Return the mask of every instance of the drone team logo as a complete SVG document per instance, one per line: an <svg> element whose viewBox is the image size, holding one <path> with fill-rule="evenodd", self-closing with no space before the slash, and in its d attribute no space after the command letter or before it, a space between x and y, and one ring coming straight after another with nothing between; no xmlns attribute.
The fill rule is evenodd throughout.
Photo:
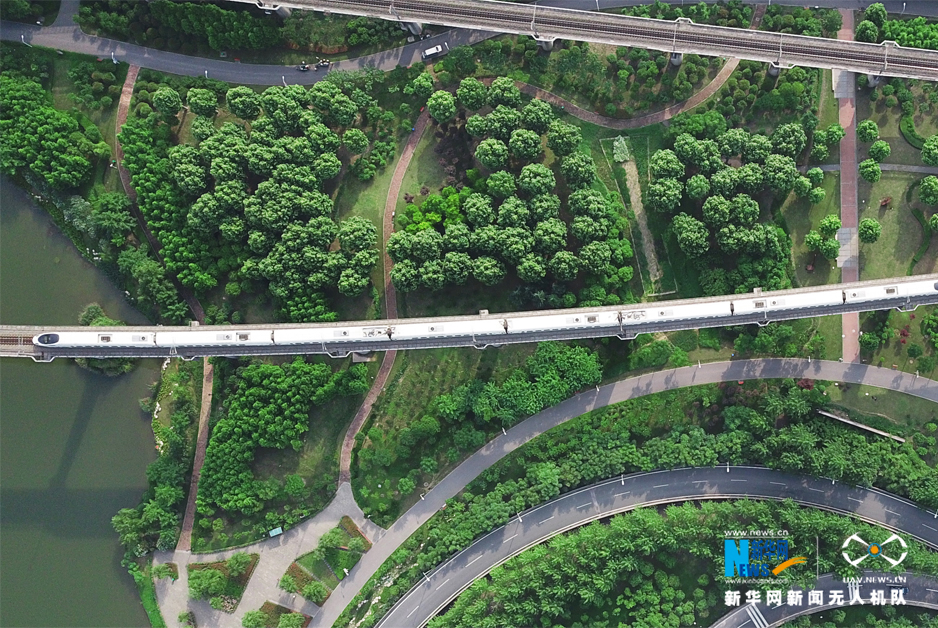
<svg viewBox="0 0 938 628"><path fill-rule="evenodd" d="M891 535L884 543L868 543L861 538L856 533L846 539L842 547L842 555L847 562L854 566L858 566L861 562L870 557L880 557L888 561L891 565L896 566L903 562L907 555L907 544L902 538L895 534ZM898 559L893 559L885 554L885 546L894 541L898 541L903 551ZM864 547L866 551L856 559L852 558L846 549L854 542ZM857 549L851 547L851 550L857 551Z"/></svg>

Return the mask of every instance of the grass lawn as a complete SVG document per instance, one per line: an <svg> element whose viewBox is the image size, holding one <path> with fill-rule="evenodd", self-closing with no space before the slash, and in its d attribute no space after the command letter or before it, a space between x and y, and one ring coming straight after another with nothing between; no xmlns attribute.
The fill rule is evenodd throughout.
<svg viewBox="0 0 938 628"><path fill-rule="evenodd" d="M890 368L894 366L899 370L910 373L920 371L919 363L920 359L912 359L908 354L908 346L917 345L923 348L925 356L937 356L932 343L924 338L921 328L921 322L924 316L935 308L919 308L913 312L902 312L895 310L888 311L887 326L893 330L894 337L888 340L872 355L864 352L863 357L868 363ZM861 318L861 330L866 331L877 329L884 313L862 313ZM922 376L935 377L935 373L920 372Z"/></svg>
<svg viewBox="0 0 938 628"><path fill-rule="evenodd" d="M339 583L339 579L326 562L321 558L316 557L315 554L311 552L297 559L295 564L299 565L307 572L321 582L332 591Z"/></svg>
<svg viewBox="0 0 938 628"><path fill-rule="evenodd" d="M825 359L832 360L840 359L843 355L842 320L842 316L828 316L818 318L818 331L823 334L825 341Z"/></svg>
<svg viewBox="0 0 938 628"><path fill-rule="evenodd" d="M788 232L793 241L792 258L795 269L796 282L797 286L810 286L837 283L841 280L841 271L837 266L835 261L830 261L808 250L804 243L805 236L811 229L817 229L821 219L828 214L840 214L840 174L836 172L826 173L821 185L827 195L820 204L812 204L805 198L801 198L794 194L789 195L782 207L781 212L787 227ZM813 263L813 271L809 272L806 267Z"/></svg>
<svg viewBox="0 0 938 628"><path fill-rule="evenodd" d="M889 108L885 104L885 99L882 95L882 86L878 87L879 99L875 104L869 100L871 88L858 88L857 93L857 120L873 119L879 126L881 139L887 141L891 147L891 153L884 163L922 165L921 151L907 142L901 132L899 126L902 115L901 106ZM913 119L917 132L926 138L938 131L938 122L933 111L926 114L919 113L917 106ZM912 88L916 104L924 100L921 84ZM867 159L869 144L861 142L859 146L859 160Z"/></svg>
<svg viewBox="0 0 938 628"><path fill-rule="evenodd" d="M832 85L832 74L831 70L821 70L822 78L820 91L818 117L819 119L818 129L826 129L833 124L839 124L839 103L834 95ZM823 163L836 164L840 162L839 143L830 147L830 157Z"/></svg>
<svg viewBox="0 0 938 628"><path fill-rule="evenodd" d="M419 493L446 475L467 454L454 449L452 433L441 432L434 442L416 447L407 458L400 458L396 455L398 435L400 430L429 412L436 397L474 380L502 383L513 369L520 367L535 348L531 343L486 349L482 351L471 348L426 350L399 354L385 390L374 406L371 416L360 434L363 448L391 453L391 463L385 466L363 461L357 453L352 464L353 485L358 503L380 525L387 525L419 499ZM422 456L435 459L438 466L436 473L419 472L416 481L418 489L409 495L401 495L397 490L398 481L419 467Z"/></svg>
<svg viewBox="0 0 938 628"><path fill-rule="evenodd" d="M265 628L277 628L279 622L280 616L290 614L294 612L292 609L269 602L265 602L260 609L266 616ZM306 628L311 621L312 617L306 616L306 618L302 626Z"/></svg>
<svg viewBox="0 0 938 628"><path fill-rule="evenodd" d="M239 602L259 560L259 554L254 553L250 554L251 561L244 572L240 576L234 577L229 576L226 562L222 561L210 563L192 563L187 566L189 575L195 571L211 568L221 571L226 578L226 583L225 588L221 595L227 597L233 598L234 602L234 608L227 612L233 612Z"/></svg>
<svg viewBox="0 0 938 628"><path fill-rule="evenodd" d="M912 195L913 202L906 201L907 191L912 184L920 179L920 175L900 172L884 172L880 181L873 185L861 180L859 184L860 218L874 218L882 224L882 235L875 244L860 244L861 279L877 279L917 273L932 273L938 266L938 247L932 245L925 249L926 241L932 239L931 231L923 227L913 213L913 209L926 209L918 200L917 192ZM891 196L893 200L888 209L880 207L880 199ZM913 266L913 260L921 246L925 252L921 260Z"/></svg>

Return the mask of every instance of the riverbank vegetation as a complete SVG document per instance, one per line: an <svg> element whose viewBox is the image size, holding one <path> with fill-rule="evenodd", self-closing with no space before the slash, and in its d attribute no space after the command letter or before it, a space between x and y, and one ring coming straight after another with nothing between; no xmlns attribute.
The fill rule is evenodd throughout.
<svg viewBox="0 0 938 628"><path fill-rule="evenodd" d="M359 626L371 626L428 570L517 514L570 490L625 473L691 466L713 466L718 463L761 464L795 473L807 473L865 486L874 486L912 499L926 508L938 507L938 473L915 450L933 443L925 433L918 432L905 445L818 417L815 409L828 407L827 383L805 379L702 386L657 394L603 408L568 422L527 443L487 469L458 496L448 501L446 510L433 516L380 568L336 624L364 618ZM390 575L393 585L377 584ZM378 604L361 603L381 595Z"/></svg>
<svg viewBox="0 0 938 628"><path fill-rule="evenodd" d="M723 593L738 586L724 584L722 543L713 542L729 530L758 526L787 531L789 555L803 555L824 573L834 571L843 575L841 551L842 540L855 533L873 535L878 528L848 517L807 509L795 504L745 501L687 503L667 506L662 513L650 507L589 524L522 553L473 583L446 611L429 622L431 628L467 628L486 624L515 626L565 624L575 620L587 625L607 621L628 625L690 625L720 616L726 608ZM911 543L905 569L938 576L938 556L920 543ZM779 577L784 583L748 588L762 590L797 587L811 588L815 574L792 570Z"/></svg>
<svg viewBox="0 0 938 628"><path fill-rule="evenodd" d="M335 371L323 362L309 363L299 357L282 365L248 361L240 365L226 362L217 366L215 375L221 378L221 406L212 421L212 430L201 475L197 503L198 520L194 529L193 547L198 550L242 544L264 536L270 529L290 527L327 504L335 490L336 476L327 472L336 453L330 450L323 453L323 468L306 468L285 474L280 467L256 476L258 453L270 456L289 447L295 453L303 450L313 414L326 416L338 421L341 431L346 420L333 416L325 405L336 396L357 397L368 390L368 371L363 363Z"/></svg>

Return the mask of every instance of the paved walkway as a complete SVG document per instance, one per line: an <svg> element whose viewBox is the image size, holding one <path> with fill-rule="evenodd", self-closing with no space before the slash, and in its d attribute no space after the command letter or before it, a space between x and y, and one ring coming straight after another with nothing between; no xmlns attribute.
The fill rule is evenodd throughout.
<svg viewBox="0 0 938 628"><path fill-rule="evenodd" d="M854 282L859 280L858 228L858 184L855 85L854 73L848 72L838 72L834 81L839 101L839 121L846 134L840 144L841 200L841 217L842 227L837 236L841 243L842 255L837 259L842 271L842 282ZM844 362L856 362L860 360L859 349L859 313L842 314L842 353ZM854 14L852 10L840 9L844 27L838 32L838 40L854 41Z"/></svg>
<svg viewBox="0 0 938 628"><path fill-rule="evenodd" d="M421 113L396 165L388 191L382 221L383 231L382 247L385 291L385 304L386 318L393 319L398 317L396 290L390 279L390 273L393 263L386 251L385 243L393 231L394 213L400 193L403 178L415 153L416 148L429 122L429 112L425 110ZM396 349L385 352L381 365L371 388L349 427L344 438L340 455L340 466L339 483L351 481L350 469L352 453L355 445L355 438L370 413L374 403L383 391L397 355Z"/></svg>
<svg viewBox="0 0 938 628"><path fill-rule="evenodd" d="M196 509L196 499L201 469L204 463L206 449L207 445L209 428L208 424L211 411L213 390L213 365L206 356L203 360L203 375L200 413L195 454L186 509L176 549L182 551L189 551L191 547L191 535Z"/></svg>
<svg viewBox="0 0 938 628"><path fill-rule="evenodd" d="M243 548L236 548L214 553L194 554L177 548L174 552L158 552L154 554L154 565L174 561L179 569L179 579L174 583L167 579L157 580L156 585L157 598L164 618L172 625L178 615L187 610L194 611L198 626L210 626L214 628L239 628L245 611L258 609L268 600L312 616L319 612L319 607L299 596L295 596L278 588L278 582L292 562L299 556L315 549L321 536L336 526L344 515L351 517L370 541L377 542L383 535L383 530L365 518L356 504L349 484L343 482L330 505L317 515L277 537ZM187 564L225 560L238 551L259 553L261 557L235 614L228 614L213 610L206 601L191 600L188 596Z"/></svg>
<svg viewBox="0 0 938 628"><path fill-rule="evenodd" d="M817 360L764 359L714 363L668 370L629 378L578 395L527 419L488 443L453 470L408 511L401 516L355 567L348 578L342 581L311 624L309 628L329 628L368 580L394 551L450 499L480 474L509 453L548 430L592 410L623 401L677 388L728 381L771 378L809 378L869 385L899 391L938 403L938 382L906 373L868 365Z"/></svg>

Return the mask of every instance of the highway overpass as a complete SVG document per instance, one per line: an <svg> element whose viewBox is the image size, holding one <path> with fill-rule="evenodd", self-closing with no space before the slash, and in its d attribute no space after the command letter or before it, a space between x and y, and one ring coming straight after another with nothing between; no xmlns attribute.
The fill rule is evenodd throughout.
<svg viewBox="0 0 938 628"><path fill-rule="evenodd" d="M301 324L266 324L189 327L140 326L132 327L0 326L0 357L28 357L38 361L50 361L57 357L181 357L187 359L205 356L288 355L320 354L343 358L352 352L461 347L483 348L508 344L606 337L631 339L639 334L749 324L757 324L846 313L891 309L912 310L921 305L938 303L938 274L932 274L776 291L626 305L492 314L484 310L479 315ZM87 346L67 346L64 337L59 345L46 346L33 345L33 337L43 334L63 334L79 331L97 340ZM141 344L118 346L117 334L136 334ZM278 341L280 335L303 339ZM483 335L482 327L493 330Z"/></svg>
<svg viewBox="0 0 938 628"><path fill-rule="evenodd" d="M846 70L877 76L890 76L938 81L938 51L900 47L893 42L874 44L696 24L682 18L674 22L530 4L519 4L489 0L282 0L236 0L274 10L283 7L371 17L399 22L403 25L434 24L480 30L528 35L548 44L559 38L623 46L633 46L673 53L692 53L710 56L736 57L770 63L783 67L798 66Z"/></svg>

